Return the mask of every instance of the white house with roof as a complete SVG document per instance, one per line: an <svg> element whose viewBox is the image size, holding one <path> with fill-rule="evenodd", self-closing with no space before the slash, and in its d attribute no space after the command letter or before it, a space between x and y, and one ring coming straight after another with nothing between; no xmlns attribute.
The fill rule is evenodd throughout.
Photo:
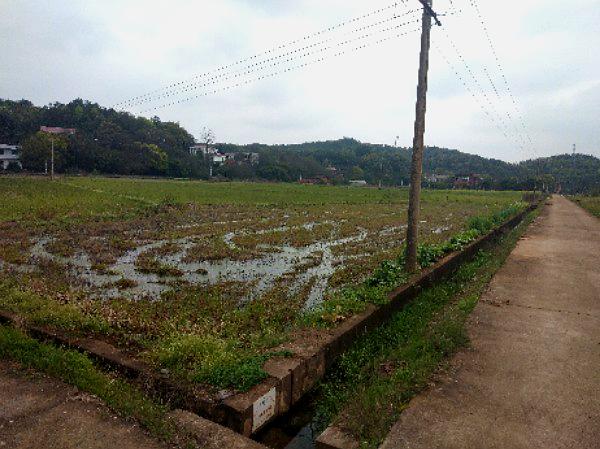
<svg viewBox="0 0 600 449"><path fill-rule="evenodd" d="M0 165L2 169L6 170L11 163L16 163L21 167L20 159L19 154L21 148L17 145L0 144Z"/></svg>
<svg viewBox="0 0 600 449"><path fill-rule="evenodd" d="M222 154L218 153L211 155L212 164L219 165L223 164L226 160L226 156Z"/></svg>
<svg viewBox="0 0 600 449"><path fill-rule="evenodd" d="M195 144L189 147L189 153L194 156L201 155L205 157L219 153L217 152L219 151L215 148L202 143L198 144Z"/></svg>

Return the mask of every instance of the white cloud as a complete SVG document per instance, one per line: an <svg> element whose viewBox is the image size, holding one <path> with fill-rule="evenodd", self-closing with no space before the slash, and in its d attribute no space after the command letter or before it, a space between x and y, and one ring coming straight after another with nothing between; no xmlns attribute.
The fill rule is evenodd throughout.
<svg viewBox="0 0 600 449"><path fill-rule="evenodd" d="M0 98L27 98L39 104L82 97L107 106L216 68L372 10L392 4L392 0L330 0L326 2L314 0L285 1L273 0L199 0L141 1L3 0L0 31L3 46L0 50ZM537 155L566 152L574 141L583 152L600 155L600 137L592 122L598 115L598 61L593 54L600 44L600 33L595 32L600 14L596 0L575 0L566 4L560 0L535 0L507 1L479 0L479 5L532 139L537 143L535 154L527 143L523 152L513 141L523 142L520 119L508 124L506 140L434 49L432 53L426 142L508 160L518 160ZM304 68L158 111L162 119L178 121L196 135L205 124L214 128L220 140L236 142L291 142L352 136L367 141L391 143L398 134L403 145L411 145L418 52L418 34L413 34ZM454 6L463 13L443 17L443 29L433 28L433 41L451 61L487 110L490 106L455 53L445 34L452 38L500 117L494 121L500 124L517 115L469 0L454 0ZM435 0L434 7L441 12L453 12L448 0ZM485 66L501 98L497 98L484 71ZM404 0L409 7L418 9L418 0ZM380 17L390 17L391 10Z"/></svg>

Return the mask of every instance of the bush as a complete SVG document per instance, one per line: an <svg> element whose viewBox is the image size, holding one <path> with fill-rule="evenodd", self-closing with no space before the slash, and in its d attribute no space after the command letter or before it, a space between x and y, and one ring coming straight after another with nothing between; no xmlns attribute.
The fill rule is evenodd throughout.
<svg viewBox="0 0 600 449"><path fill-rule="evenodd" d="M8 165L6 169L7 172L16 173L23 171L21 165L17 162L11 161Z"/></svg>

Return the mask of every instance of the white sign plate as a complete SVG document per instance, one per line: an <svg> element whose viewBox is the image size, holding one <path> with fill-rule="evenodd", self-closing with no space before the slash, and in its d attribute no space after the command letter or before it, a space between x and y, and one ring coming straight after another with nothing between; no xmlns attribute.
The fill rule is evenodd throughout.
<svg viewBox="0 0 600 449"><path fill-rule="evenodd" d="M257 430L271 418L275 415L276 397L276 388L274 387L253 403L253 424L252 429L253 432Z"/></svg>

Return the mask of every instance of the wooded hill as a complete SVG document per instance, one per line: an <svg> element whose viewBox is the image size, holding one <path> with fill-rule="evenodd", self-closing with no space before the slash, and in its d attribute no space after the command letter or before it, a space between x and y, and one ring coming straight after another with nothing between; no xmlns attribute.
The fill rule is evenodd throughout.
<svg viewBox="0 0 600 449"><path fill-rule="evenodd" d="M325 177L343 182L352 179L365 179L369 184L398 185L407 185L410 177L411 149L363 143L351 138L344 138L339 140L287 145L274 145L252 144L243 146L227 144L216 145L224 152L256 152L260 154L261 165L255 168L236 165L222 167L216 172L227 178L250 177L254 176L266 179L292 181L302 178ZM515 189L530 190L544 186L553 191L561 187L563 192L574 192L600 193L600 159L592 156L578 154L572 155L566 154L526 161L515 164L443 148L427 147L424 152L423 171L425 175L450 175L446 180L428 183L425 179L425 184L434 188L453 188L455 178L476 175L482 179L477 188L508 190Z"/></svg>
<svg viewBox="0 0 600 449"><path fill-rule="evenodd" d="M0 143L22 145L22 164L27 171L42 171L51 146L47 135L38 131L42 125L77 129L76 135L55 137L56 161L57 171L63 173L90 173L208 178L208 162L201 156L192 156L187 149L194 143L194 137L177 123L163 122L157 117L149 119L102 107L97 104L78 99L66 104L59 103L38 107L26 100L16 101L0 100ZM257 164L244 163L238 159L212 168L214 176L230 179L244 179L295 182L301 179L319 179L334 183L344 183L350 180L365 179L369 184L399 185L408 183L411 149L363 143L351 138L337 140L287 145L252 144L248 145L216 144L221 153L254 152L260 156ZM428 184L432 187L452 187L454 177L477 175L482 179L476 188L513 189L530 189L544 185L553 190L560 184L564 192L600 192L600 160L592 156L580 155L563 155L527 161L515 164L437 147L429 147L425 150L423 171L427 175L450 175L444 180Z"/></svg>
<svg viewBox="0 0 600 449"><path fill-rule="evenodd" d="M77 99L67 104L56 103L40 108L25 100L18 101L0 100L0 143L22 145L22 162L25 169L33 171L42 171L49 148L49 140L47 135L38 132L42 125L57 127L74 128L78 131L72 136L55 137L57 172L80 172L131 175L161 175L177 177L201 177L209 175L203 163L189 154L188 147L194 143L194 137L176 123L162 122L157 118L149 119L101 107L97 104Z"/></svg>

